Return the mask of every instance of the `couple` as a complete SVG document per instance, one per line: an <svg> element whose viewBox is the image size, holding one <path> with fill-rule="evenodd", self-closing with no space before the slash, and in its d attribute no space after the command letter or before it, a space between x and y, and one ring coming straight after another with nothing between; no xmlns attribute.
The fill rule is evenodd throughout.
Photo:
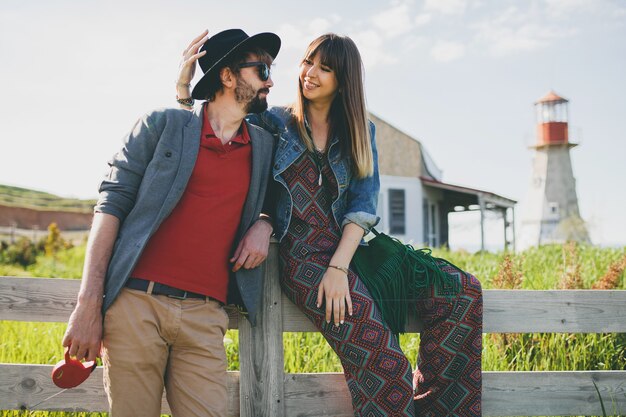
<svg viewBox="0 0 626 417"><path fill-rule="evenodd" d="M366 287L350 268L351 259L364 234L375 225L379 182L373 124L367 121L360 54L351 39L331 34L323 35L309 45L300 64L298 98L293 106L267 109L266 97L273 85L269 69L280 48L280 38L271 32L249 36L237 28L210 37L204 32L189 45L177 84L178 102L183 109L154 110L139 120L109 164L110 170L101 185L88 244L80 292L63 341L72 356L93 360L102 351L105 368L104 381L113 416L158 416L164 387L174 416L226 416L226 359L222 340L229 321L223 305L231 302L245 309L254 326L261 293L261 264L267 255L270 236L273 232L280 242L281 284L284 292L312 320L341 359L356 416L480 416L481 377L480 370L482 303L480 284L471 274L448 270L461 281L462 292L452 302L431 288L415 308L425 322L417 369L414 373ZM188 94L196 60L205 74ZM207 101L193 111L193 98Z"/></svg>

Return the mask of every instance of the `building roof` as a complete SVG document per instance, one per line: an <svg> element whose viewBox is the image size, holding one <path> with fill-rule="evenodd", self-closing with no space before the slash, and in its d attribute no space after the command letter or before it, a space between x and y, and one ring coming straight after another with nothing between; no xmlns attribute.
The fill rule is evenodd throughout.
<svg viewBox="0 0 626 417"><path fill-rule="evenodd" d="M489 205L501 208L506 207L513 207L517 201L486 191L441 182L442 172L429 155L420 141L401 131L389 123L370 113L370 117L376 126L376 141L378 149L379 169L381 175L415 178L419 178L424 186L440 189L446 194L448 202L452 205L464 206L475 205L482 201Z"/></svg>
<svg viewBox="0 0 626 417"><path fill-rule="evenodd" d="M376 126L376 144L378 148L378 156L379 170L381 175L386 175L404 177L413 177L428 176L436 179L440 179L442 175L442 171L436 164L422 145L419 140L403 132L397 128L374 114L370 113L369 116Z"/></svg>
<svg viewBox="0 0 626 417"><path fill-rule="evenodd" d="M552 90L551 89L548 93L538 100L535 104L553 102L567 102L570 101L560 96Z"/></svg>
<svg viewBox="0 0 626 417"><path fill-rule="evenodd" d="M422 176L419 177L424 186L443 190L451 194L450 197L456 197L452 199L459 203L456 205L465 206L473 204L478 204L480 196L485 202L491 203L499 207L513 207L517 202L517 201L491 192L452 184L446 183Z"/></svg>

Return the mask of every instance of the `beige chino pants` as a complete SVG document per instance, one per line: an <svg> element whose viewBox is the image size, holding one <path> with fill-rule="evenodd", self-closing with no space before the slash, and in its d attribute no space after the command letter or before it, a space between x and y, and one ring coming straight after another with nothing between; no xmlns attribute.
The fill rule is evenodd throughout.
<svg viewBox="0 0 626 417"><path fill-rule="evenodd" d="M104 385L109 400L111 417L160 417L162 395L165 387L168 402L173 416L184 417L194 416L211 417L225 417L227 413L227 365L223 339L228 323L228 315L219 303L211 300L195 299L179 300L160 295L150 295L145 292L124 288L117 299L107 311L104 320L103 343Z"/></svg>

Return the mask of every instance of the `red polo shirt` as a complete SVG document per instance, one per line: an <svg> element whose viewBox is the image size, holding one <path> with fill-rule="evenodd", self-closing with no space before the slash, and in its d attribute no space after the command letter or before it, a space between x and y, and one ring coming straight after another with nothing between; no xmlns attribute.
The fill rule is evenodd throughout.
<svg viewBox="0 0 626 417"><path fill-rule="evenodd" d="M161 283L184 290L204 294L226 303L230 266L229 260L234 251L235 236L240 220L251 177L251 147L247 128L243 122L236 137L224 145L215 135L207 117L205 104L199 153L191 176L183 195L175 208L150 239L131 276Z"/></svg>

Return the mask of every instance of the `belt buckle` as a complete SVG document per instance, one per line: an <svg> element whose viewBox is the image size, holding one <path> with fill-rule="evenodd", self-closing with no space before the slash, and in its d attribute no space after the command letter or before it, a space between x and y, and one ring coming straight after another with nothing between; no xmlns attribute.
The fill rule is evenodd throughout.
<svg viewBox="0 0 626 417"><path fill-rule="evenodd" d="M186 291L184 291L182 295L182 296L175 295L171 294L172 295L167 295L167 297L180 300L184 300L188 298L188 296L187 298L188 292Z"/></svg>

